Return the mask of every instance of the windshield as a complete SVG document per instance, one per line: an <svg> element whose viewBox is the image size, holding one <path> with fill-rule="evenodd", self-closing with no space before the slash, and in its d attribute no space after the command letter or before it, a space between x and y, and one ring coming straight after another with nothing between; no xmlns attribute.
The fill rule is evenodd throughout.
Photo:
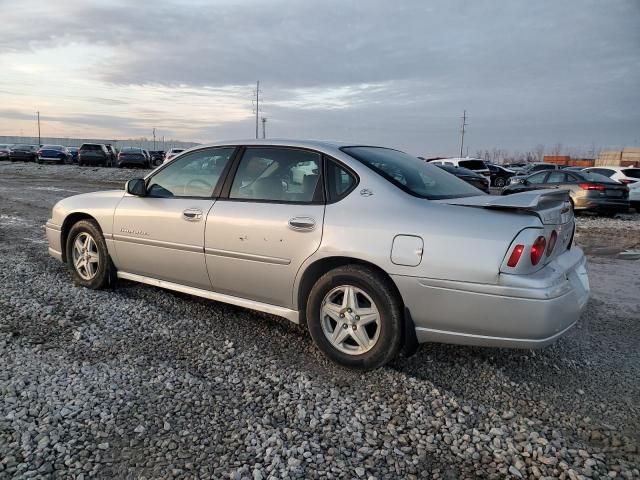
<svg viewBox="0 0 640 480"><path fill-rule="evenodd" d="M471 196L484 195L481 191L434 165L429 164L417 158L396 150L378 147L343 147L341 150L362 163L404 191L420 198L433 199L445 199Z"/></svg>
<svg viewBox="0 0 640 480"><path fill-rule="evenodd" d="M474 170L486 170L487 166L485 165L484 161L477 159L471 159L469 160L460 160L458 163L459 166L467 169Z"/></svg>

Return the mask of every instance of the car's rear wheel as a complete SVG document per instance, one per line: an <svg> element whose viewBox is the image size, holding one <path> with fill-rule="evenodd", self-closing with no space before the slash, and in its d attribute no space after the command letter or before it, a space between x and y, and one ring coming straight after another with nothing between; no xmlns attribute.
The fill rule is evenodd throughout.
<svg viewBox="0 0 640 480"><path fill-rule="evenodd" d="M396 356L401 345L402 335L402 306L395 292L395 288L388 278L369 267L357 265L348 265L331 270L320 278L312 288L306 310L307 323L312 338L321 351L334 361L344 366L366 370L377 368L387 363Z"/></svg>
<svg viewBox="0 0 640 480"><path fill-rule="evenodd" d="M115 268L108 253L106 243L99 227L94 220L81 220L72 226L67 239L66 252L67 262L73 274L74 280L79 285L93 289L102 289L115 281Z"/></svg>

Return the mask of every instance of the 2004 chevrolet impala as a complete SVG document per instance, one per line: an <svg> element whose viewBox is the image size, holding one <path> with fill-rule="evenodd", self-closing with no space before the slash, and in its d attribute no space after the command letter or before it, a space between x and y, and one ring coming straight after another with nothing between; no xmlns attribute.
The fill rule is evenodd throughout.
<svg viewBox="0 0 640 480"><path fill-rule="evenodd" d="M224 143L187 150L142 179L129 180L125 189L72 196L57 203L46 227L50 254L69 265L76 283L94 289L105 287L119 277L278 315L307 326L316 345L332 360L351 367L374 368L391 360L402 349L411 350L420 342L442 342L471 345L532 348L549 344L574 326L587 302L589 287L583 252L574 244L574 216L566 191L540 190L505 196L489 196L437 167L394 149L314 141L248 141Z"/></svg>

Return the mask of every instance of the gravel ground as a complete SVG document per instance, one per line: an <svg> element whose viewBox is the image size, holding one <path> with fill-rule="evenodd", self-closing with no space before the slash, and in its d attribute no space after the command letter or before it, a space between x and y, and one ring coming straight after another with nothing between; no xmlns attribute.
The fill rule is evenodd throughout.
<svg viewBox="0 0 640 480"><path fill-rule="evenodd" d="M579 217L578 241L591 249L589 266L593 297L578 327L554 345L539 351L488 349L441 345L423 345L414 357L398 359L388 367L366 374L347 371L327 362L314 348L307 333L299 327L270 316L133 283L119 282L114 290L97 292L75 287L65 267L47 256L43 226L55 201L74 193L114 187L144 171L0 163L0 458L0 478L391 478L639 478L640 402L640 326L640 261L623 260L618 254L640 243L640 214L613 219Z"/></svg>

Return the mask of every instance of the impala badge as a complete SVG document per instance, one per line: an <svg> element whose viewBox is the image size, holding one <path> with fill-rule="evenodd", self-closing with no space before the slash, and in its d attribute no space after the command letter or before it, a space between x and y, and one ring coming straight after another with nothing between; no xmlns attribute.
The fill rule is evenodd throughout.
<svg viewBox="0 0 640 480"><path fill-rule="evenodd" d="M149 233L139 230L135 230L124 227L123 227L119 230L123 233L126 233L131 235L148 236L149 236Z"/></svg>
<svg viewBox="0 0 640 480"><path fill-rule="evenodd" d="M360 195L365 197L369 197L373 195L373 192L369 189L365 188L361 190L360 191Z"/></svg>

